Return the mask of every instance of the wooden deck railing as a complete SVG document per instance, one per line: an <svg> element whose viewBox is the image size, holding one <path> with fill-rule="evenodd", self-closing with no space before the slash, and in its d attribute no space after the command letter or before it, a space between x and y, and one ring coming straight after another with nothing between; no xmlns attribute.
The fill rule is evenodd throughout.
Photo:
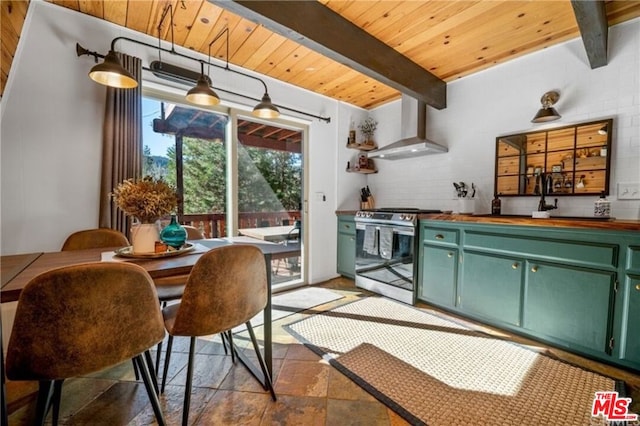
<svg viewBox="0 0 640 426"><path fill-rule="evenodd" d="M239 214L239 224L238 228L248 228L268 226L276 226L289 224L293 225L295 220L300 220L300 211L283 211L281 212L244 212ZM184 215L179 220L180 223L193 226L201 230L207 238L218 238L226 236L226 218L224 213L214 213L210 214L194 214Z"/></svg>

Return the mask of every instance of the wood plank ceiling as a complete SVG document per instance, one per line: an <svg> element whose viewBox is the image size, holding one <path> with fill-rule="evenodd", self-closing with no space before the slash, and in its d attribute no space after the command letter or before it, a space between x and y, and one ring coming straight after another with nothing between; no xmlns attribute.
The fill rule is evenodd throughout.
<svg viewBox="0 0 640 426"><path fill-rule="evenodd" d="M445 82L450 82L515 58L581 36L572 6L569 0L547 1L405 1L319 0L322 4ZM368 109L399 98L401 93L396 89L249 20L204 0L124 0L110 1L46 0L51 3L106 20L128 28L155 36L162 13L168 3L173 4L174 40L176 44L207 54L209 42L225 27L229 28L229 62L329 97ZM3 94L28 6L28 1L1 0L2 51L1 80ZM640 16L640 1L608 1L606 5L606 17L609 26ZM212 56L226 60L224 42L216 42L212 48ZM163 25L161 38L171 40L167 25Z"/></svg>

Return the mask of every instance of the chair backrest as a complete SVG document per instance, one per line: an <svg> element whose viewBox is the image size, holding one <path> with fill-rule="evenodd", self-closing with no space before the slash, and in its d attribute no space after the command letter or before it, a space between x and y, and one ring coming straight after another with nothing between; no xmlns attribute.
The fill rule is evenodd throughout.
<svg viewBox="0 0 640 426"><path fill-rule="evenodd" d="M265 307L267 302L267 274L264 256L259 248L249 245L231 245L212 249L200 257L189 275L172 331L172 335L200 336L218 333L247 322Z"/></svg>
<svg viewBox="0 0 640 426"><path fill-rule="evenodd" d="M65 241L62 247L62 251L78 250L95 248L121 247L131 245L124 234L116 230L108 228L99 228L97 229L83 230L71 234Z"/></svg>
<svg viewBox="0 0 640 426"><path fill-rule="evenodd" d="M164 325L153 281L144 269L134 264L110 262L94 262L51 270L35 277L25 286L20 295L6 357L6 376L14 380L56 380L91 373L132 358L164 339Z"/></svg>
<svg viewBox="0 0 640 426"><path fill-rule="evenodd" d="M187 239L189 240L193 240L204 239L205 237L201 230L193 226L187 225L183 225L183 227L187 232Z"/></svg>

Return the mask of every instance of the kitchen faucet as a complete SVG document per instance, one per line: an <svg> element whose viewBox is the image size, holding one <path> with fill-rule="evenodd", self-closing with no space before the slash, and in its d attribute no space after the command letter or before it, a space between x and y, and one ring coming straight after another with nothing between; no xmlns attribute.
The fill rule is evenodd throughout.
<svg viewBox="0 0 640 426"><path fill-rule="evenodd" d="M550 190L551 186L551 176L542 172L539 176L540 182L540 191L541 197L538 206L538 211L546 211L558 208L557 204L558 202L557 197L553 205L546 203L545 198L546 193Z"/></svg>

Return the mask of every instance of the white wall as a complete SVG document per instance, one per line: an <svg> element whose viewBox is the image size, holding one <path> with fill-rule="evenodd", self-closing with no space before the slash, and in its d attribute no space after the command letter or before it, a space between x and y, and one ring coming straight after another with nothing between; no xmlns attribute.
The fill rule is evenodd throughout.
<svg viewBox="0 0 640 426"><path fill-rule="evenodd" d="M96 227L98 223L98 201L102 128L105 88L93 82L86 76L94 61L90 56L76 57L75 48L76 41L88 49L106 53L113 37L126 36L154 44L155 39L73 11L43 2L31 2L28 14L2 101L1 156L1 254L59 250L66 236L75 230ZM274 102L305 112L332 117L329 124L303 116L296 118L309 120L308 175L308 222L310 283L317 282L335 276L336 240L336 218L334 212L341 193L336 182L336 151L338 130L342 122L338 115L350 115L351 110L362 113L360 109L264 77ZM212 70L216 86L258 98L262 93L252 93L252 83L231 73ZM127 53L141 57L145 65L157 52L131 43L120 42L117 46ZM165 54L163 60L193 68L197 63ZM316 197L317 192L325 195L324 199Z"/></svg>
<svg viewBox="0 0 640 426"><path fill-rule="evenodd" d="M640 18L611 28L609 32L609 65L594 70L590 69L581 39L576 39L515 60L448 84L447 108L442 110L427 109L427 137L449 147L449 153L403 160L376 160L380 173L366 177L378 204L386 206L405 206L457 210L453 181L474 182L478 187L476 213L488 213L493 195L494 175L495 137L502 135L610 117L614 117L610 196L613 217L624 219L640 219L640 200L617 200L617 182L640 182ZM400 100L371 111L380 122L375 138L381 146L400 138ZM540 106L539 100L544 92L559 89L562 95L556 106L563 118L545 125L537 125L529 122ZM593 204L597 197L583 196L579 197L559 197L559 209L552 214L593 216ZM537 208L538 197L503 197L502 210L505 214L529 214ZM339 170L339 185L351 178ZM416 135L413 127L408 133Z"/></svg>

